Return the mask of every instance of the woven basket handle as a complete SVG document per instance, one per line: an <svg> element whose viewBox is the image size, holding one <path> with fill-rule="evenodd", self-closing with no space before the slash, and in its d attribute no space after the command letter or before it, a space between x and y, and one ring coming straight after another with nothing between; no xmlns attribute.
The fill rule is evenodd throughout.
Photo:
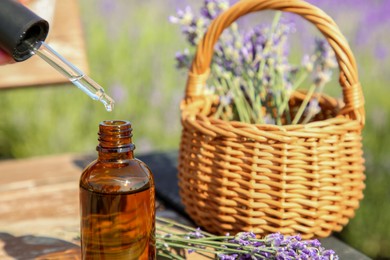
<svg viewBox="0 0 390 260"><path fill-rule="evenodd" d="M210 65L214 51L214 47L224 29L228 27L240 17L253 12L269 9L285 11L297 14L314 24L317 28L324 36L334 51L337 59L340 71L339 80L342 89L345 106L340 110L340 115L359 121L362 126L365 121L364 100L363 93L358 78L357 66L354 57L348 44L345 38L341 33L338 27L331 17L318 8L301 0L242 0L239 1L217 17L210 25L204 37L197 47L197 51L193 60L188 76L185 94L186 100L204 95L206 81L209 75Z"/></svg>

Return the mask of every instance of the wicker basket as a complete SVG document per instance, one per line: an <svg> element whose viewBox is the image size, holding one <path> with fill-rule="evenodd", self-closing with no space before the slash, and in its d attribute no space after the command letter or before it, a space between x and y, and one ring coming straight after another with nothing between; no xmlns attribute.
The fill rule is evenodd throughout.
<svg viewBox="0 0 390 260"><path fill-rule="evenodd" d="M363 197L365 175L361 133L365 120L363 95L358 79L356 63L347 42L332 19L321 10L301 0L241 0L214 20L202 41L199 45L188 76L185 95L181 108L183 130L181 140L179 156L179 179L180 195L187 212L196 223L211 232L222 234L250 230L262 235L273 232L288 234L300 233L305 238L329 236L332 231L340 231L354 215L354 211L359 207L359 202ZM320 100L321 112L314 122L302 125L291 125L281 126L222 121L212 116L219 101L218 97L204 93L214 46L223 30L240 17L246 14L265 9L272 9L296 13L315 25L321 32L335 51L340 71L339 81L343 92L343 104L330 97L323 96ZM302 100L304 94L296 92L290 101L293 110Z"/></svg>

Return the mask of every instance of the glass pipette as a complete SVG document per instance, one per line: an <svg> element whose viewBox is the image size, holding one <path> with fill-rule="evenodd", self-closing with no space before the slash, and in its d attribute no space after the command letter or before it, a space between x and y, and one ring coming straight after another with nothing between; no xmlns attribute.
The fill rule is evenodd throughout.
<svg viewBox="0 0 390 260"><path fill-rule="evenodd" d="M107 111L113 111L114 101L111 97L107 95L102 87L92 79L86 75L79 69L74 65L68 61L47 44L42 41L37 44L30 45L30 50L31 54L36 54L48 63L72 82L76 86L90 97L95 100L101 101L104 105Z"/></svg>

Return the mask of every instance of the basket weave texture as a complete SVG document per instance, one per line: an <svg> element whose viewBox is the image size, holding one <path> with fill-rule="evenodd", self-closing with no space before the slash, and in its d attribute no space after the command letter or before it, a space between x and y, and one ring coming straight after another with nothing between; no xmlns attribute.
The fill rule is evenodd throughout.
<svg viewBox="0 0 390 260"><path fill-rule="evenodd" d="M199 45L188 76L185 97L181 105L182 125L183 127L179 155L179 179L180 195L187 212L196 223L210 232L221 234L252 230L261 235L274 232L289 234L300 233L304 239L315 237L327 237L334 231L340 231L354 215L363 196L364 182L364 164L361 133L365 119L363 94L358 79L356 63L347 42L333 20L318 8L300 0L241 0L214 20ZM281 126L223 121L212 117L219 100L217 96L205 94L205 86L213 53L214 46L223 30L240 17L250 13L266 9L271 9L296 13L315 25L328 41L336 55L340 71L339 80L343 95L343 104L330 97L322 96L319 101L322 110L314 122L302 125L289 125ZM291 97L290 105L293 109L299 105L306 94L297 92Z"/></svg>

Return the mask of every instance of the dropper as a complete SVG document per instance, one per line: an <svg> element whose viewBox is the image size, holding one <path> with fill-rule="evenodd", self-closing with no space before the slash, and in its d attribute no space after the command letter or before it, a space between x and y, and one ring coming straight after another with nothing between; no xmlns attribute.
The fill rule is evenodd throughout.
<svg viewBox="0 0 390 260"><path fill-rule="evenodd" d="M75 66L64 58L47 44L41 40L39 48L33 46L30 50L32 54L36 54L48 63L54 68L66 77L76 86L90 97L95 100L101 101L104 105L107 111L112 111L114 104L114 100L106 94L101 86Z"/></svg>
<svg viewBox="0 0 390 260"><path fill-rule="evenodd" d="M15 61L20 62L25 60L36 54L48 63L67 78L67 79L93 99L103 103L107 111L112 111L114 104L114 100L105 93L103 88L74 65L68 61L51 47L44 42L49 31L49 25L47 21L38 16L26 7L14 0L1 0L0 17L0 48L9 53Z"/></svg>

